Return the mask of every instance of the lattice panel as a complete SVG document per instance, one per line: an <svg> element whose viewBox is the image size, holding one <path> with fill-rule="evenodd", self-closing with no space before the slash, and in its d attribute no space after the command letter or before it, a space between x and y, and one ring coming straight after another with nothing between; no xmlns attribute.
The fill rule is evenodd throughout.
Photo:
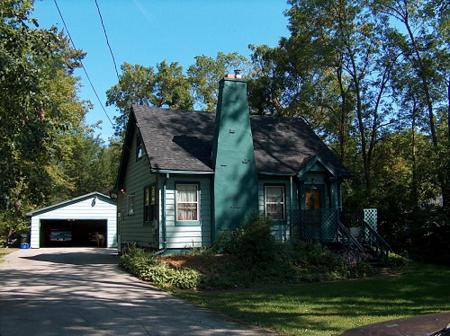
<svg viewBox="0 0 450 336"><path fill-rule="evenodd" d="M313 210L309 210L301 211L300 214L299 229L300 239L308 241L330 242L336 240L337 230L337 218L338 214L337 209L315 209Z"/></svg>
<svg viewBox="0 0 450 336"><path fill-rule="evenodd" d="M372 208L368 209L363 209L363 213L364 219L376 232L377 230L377 209L375 208Z"/></svg>

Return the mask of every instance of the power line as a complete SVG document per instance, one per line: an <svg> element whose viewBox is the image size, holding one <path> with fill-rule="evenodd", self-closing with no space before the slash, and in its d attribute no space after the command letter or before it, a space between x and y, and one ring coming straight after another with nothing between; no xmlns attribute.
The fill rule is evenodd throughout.
<svg viewBox="0 0 450 336"><path fill-rule="evenodd" d="M94 0L95 2L100 19L101 24L109 51L113 62L116 74L118 79L120 79L118 69L114 55L114 54L111 47L103 19L98 2L97 0Z"/></svg>
<svg viewBox="0 0 450 336"><path fill-rule="evenodd" d="M107 112L92 82L85 66L81 60L80 59L80 63L88 81L104 113L111 124L114 129L114 124ZM74 49L77 49L71 35L67 25L64 19L61 11L58 5L57 0L53 0L65 28L70 41Z"/></svg>

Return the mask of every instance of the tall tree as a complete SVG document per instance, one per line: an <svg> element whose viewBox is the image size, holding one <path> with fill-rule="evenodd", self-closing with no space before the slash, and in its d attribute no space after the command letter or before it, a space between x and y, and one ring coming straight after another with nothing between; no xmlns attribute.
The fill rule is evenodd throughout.
<svg viewBox="0 0 450 336"><path fill-rule="evenodd" d="M196 105L207 111L214 111L217 105L218 93L218 81L227 73L237 69L247 72L249 66L245 57L237 53L227 53L219 52L215 58L203 55L195 57L195 63L189 67L187 72L189 79L192 84L192 90Z"/></svg>
<svg viewBox="0 0 450 336"><path fill-rule="evenodd" d="M193 100L190 94L190 84L186 76L184 75L182 66L175 62L171 63L164 61L157 64L156 68L124 63L121 67L121 72L119 82L107 91L107 105L115 105L121 114L115 118L116 123L115 128L116 136L122 135L127 121L130 110L132 104L137 104L160 107L166 107L174 109L192 109L193 104Z"/></svg>
<svg viewBox="0 0 450 336"><path fill-rule="evenodd" d="M418 93L417 97L425 108L423 110L426 114L427 128L434 150L434 161L444 163L439 165L436 174L443 198L444 206L450 209L450 162L448 158L450 154L450 138L439 132L439 124L446 123L448 132L448 121L450 115L447 111L447 117L441 118L439 111L446 105L448 111L449 101L448 86L450 75L449 61L450 55L448 38L449 34L448 20L449 16L448 3L444 1L422 0L418 1L402 0L373 0L372 7L377 14L383 17L385 24L389 26L395 37L391 39L398 49L402 52L403 60L411 70L408 74L413 82Z"/></svg>
<svg viewBox="0 0 450 336"><path fill-rule="evenodd" d="M280 40L279 47L274 50L263 46L254 49L253 59L260 70L253 82L251 88L256 88L254 97L261 99L256 104L258 109L263 109L267 106L271 110L283 115L302 115L324 136L328 136L329 140L338 142L338 153L345 161L350 135L355 139L360 156L362 179L366 196L370 196L372 188L372 170L373 158L376 145L388 125L389 100L387 96L392 68L396 56L393 49L384 43L383 32L375 17L368 10L364 1L352 0L290 0L291 7L287 12L291 36Z"/></svg>
<svg viewBox="0 0 450 336"><path fill-rule="evenodd" d="M85 106L76 96L77 80L71 75L74 69L79 66L79 61L84 55L81 51L70 48L67 39L54 28L42 29L38 27L37 20L31 17L32 1L24 0L8 0L0 2L0 157L0 168L2 175L0 182L0 228L10 227L6 230L9 235L20 227L19 222L25 223L23 214L32 207L46 202L56 184L65 183L64 176L51 164L55 161L58 140L64 132L79 124L82 119Z"/></svg>

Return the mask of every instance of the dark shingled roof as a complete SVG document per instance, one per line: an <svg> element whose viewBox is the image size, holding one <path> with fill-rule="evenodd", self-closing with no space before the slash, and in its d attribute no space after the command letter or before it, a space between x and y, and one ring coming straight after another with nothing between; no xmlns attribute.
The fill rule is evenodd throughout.
<svg viewBox="0 0 450 336"><path fill-rule="evenodd" d="M138 105L133 105L133 112L147 152L152 169L182 170L212 172L211 154L215 125L215 114L207 112L197 112L175 111ZM331 166L338 176L348 176L348 173L340 161L301 118L279 118L267 116L251 116L251 123L255 152L257 170L261 173L286 174L296 174L314 157L319 156L324 164Z"/></svg>

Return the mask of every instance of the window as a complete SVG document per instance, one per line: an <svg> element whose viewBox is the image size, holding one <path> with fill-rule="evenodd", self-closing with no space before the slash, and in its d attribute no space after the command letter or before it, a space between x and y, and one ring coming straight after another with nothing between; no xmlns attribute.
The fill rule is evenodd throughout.
<svg viewBox="0 0 450 336"><path fill-rule="evenodd" d="M270 218L274 220L285 220L285 190L284 186L265 186L265 215Z"/></svg>
<svg viewBox="0 0 450 336"><path fill-rule="evenodd" d="M176 184L176 221L198 221L199 219L198 187L198 184Z"/></svg>
<svg viewBox="0 0 450 336"><path fill-rule="evenodd" d="M142 140L138 133L136 137L136 160L141 159L144 153L144 150Z"/></svg>
<svg viewBox="0 0 450 336"><path fill-rule="evenodd" d="M133 194L129 194L127 197L127 212L128 216L130 216L134 215L135 211L134 205L135 199L135 195Z"/></svg>
<svg viewBox="0 0 450 336"><path fill-rule="evenodd" d="M156 185L152 185L144 188L144 223L152 221L157 218L156 217Z"/></svg>

